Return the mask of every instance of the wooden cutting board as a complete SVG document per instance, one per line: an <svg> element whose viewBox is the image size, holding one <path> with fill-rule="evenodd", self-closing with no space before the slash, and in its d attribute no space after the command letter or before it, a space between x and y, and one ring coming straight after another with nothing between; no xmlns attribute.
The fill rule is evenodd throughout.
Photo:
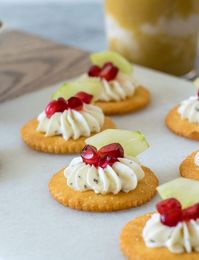
<svg viewBox="0 0 199 260"><path fill-rule="evenodd" d="M87 52L71 47L56 43L52 41L28 34L16 31L5 31L0 34L0 103L12 99L23 94L49 86L60 81L68 79L78 75L84 71L89 66L88 54Z"/></svg>

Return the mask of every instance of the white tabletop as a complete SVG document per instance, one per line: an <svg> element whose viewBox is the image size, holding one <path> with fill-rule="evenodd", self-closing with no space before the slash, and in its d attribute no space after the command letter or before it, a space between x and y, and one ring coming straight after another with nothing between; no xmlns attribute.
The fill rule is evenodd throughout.
<svg viewBox="0 0 199 260"><path fill-rule="evenodd" d="M138 208L112 213L93 213L81 212L62 206L51 197L48 191L48 181L53 174L63 167L71 160L72 156L43 154L32 150L25 146L20 138L19 130L23 123L39 114L47 103L50 95L56 87L54 86L41 91L26 95L9 102L0 105L0 235L0 260L41 260L78 259L97 260L124 259L119 249L119 236L122 228L128 221L137 216L154 209L155 202L159 199L158 195L150 202ZM185 139L174 135L165 127L164 120L167 111L183 99L195 93L194 87L188 82L172 77L145 69L136 67L135 73L140 81L148 87L152 95L151 105L146 109L135 114L113 117L118 127L127 129L143 131L151 147L139 157L142 163L152 169L157 175L161 184L179 176L178 166L185 156L198 148L198 142Z"/></svg>

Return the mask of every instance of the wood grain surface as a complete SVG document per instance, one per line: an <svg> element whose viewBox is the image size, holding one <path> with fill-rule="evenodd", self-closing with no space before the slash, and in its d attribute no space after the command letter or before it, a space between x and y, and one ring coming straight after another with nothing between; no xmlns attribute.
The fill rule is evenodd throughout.
<svg viewBox="0 0 199 260"><path fill-rule="evenodd" d="M60 81L68 79L78 75L84 71L89 66L88 53L84 51L50 41L51 40L44 39L24 33L15 31L5 31L0 34L0 101L1 103L7 100L14 98L23 94L29 92L47 87Z"/></svg>

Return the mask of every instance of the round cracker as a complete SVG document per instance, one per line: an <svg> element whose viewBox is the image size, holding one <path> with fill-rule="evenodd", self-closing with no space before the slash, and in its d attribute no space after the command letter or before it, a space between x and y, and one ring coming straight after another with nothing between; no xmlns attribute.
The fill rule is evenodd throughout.
<svg viewBox="0 0 199 260"><path fill-rule="evenodd" d="M49 183L49 190L54 199L65 206L67 206L74 209L86 211L104 212L109 211L116 211L136 207L141 205L147 202L153 198L156 193L156 188L158 184L158 180L151 170L145 167L142 167L145 173L145 177L139 182L136 189L127 193L121 192L115 195L111 193L106 195L98 194L92 191L86 191L82 192L76 191L72 189L67 185L67 181L64 175L64 171L63 169L54 175L51 179Z"/></svg>
<svg viewBox="0 0 199 260"><path fill-rule="evenodd" d="M52 136L46 137L44 133L38 132L36 130L38 123L37 119L33 119L24 125L21 130L21 136L24 142L30 147L35 150L47 153L62 154L78 153L82 150L85 145L85 139L88 137L80 137L80 138L76 140L70 139L66 141L61 135L59 136ZM110 118L106 117L105 116L105 121L101 131L111 128L116 128L115 124L114 123ZM97 133L93 133L92 135L96 134Z"/></svg>
<svg viewBox="0 0 199 260"><path fill-rule="evenodd" d="M106 102L100 101L96 102L96 105L100 107L106 115L116 115L129 113L138 111L138 110L142 109L147 106L150 102L150 94L148 90L141 86L137 87L133 96L126 99L122 101L112 101Z"/></svg>
<svg viewBox="0 0 199 260"><path fill-rule="evenodd" d="M192 179L197 180L199 181L199 166L196 165L194 159L195 161L195 155L196 155L198 151L196 152L194 152L187 157L181 164L179 170L180 168L180 173L182 177L188 178Z"/></svg>
<svg viewBox="0 0 199 260"><path fill-rule="evenodd" d="M146 214L144 215L136 218L129 222L123 229L121 233L120 240L120 247L124 255L130 260L169 260L195 260L199 259L199 253L187 253L177 254L171 253L168 249L163 247L159 248L150 248L145 245L142 235L143 229L147 221L151 216L151 214Z"/></svg>
<svg viewBox="0 0 199 260"><path fill-rule="evenodd" d="M194 123L190 123L187 119L182 119L180 115L177 110L178 109L178 105L177 107L175 107L170 111L166 117L166 124L170 130L176 134L187 138L192 139L199 141L199 124Z"/></svg>

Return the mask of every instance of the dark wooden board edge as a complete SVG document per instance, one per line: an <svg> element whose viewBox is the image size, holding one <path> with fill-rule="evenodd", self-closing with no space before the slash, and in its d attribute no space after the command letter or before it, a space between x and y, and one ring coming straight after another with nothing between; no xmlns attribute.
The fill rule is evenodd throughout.
<svg viewBox="0 0 199 260"><path fill-rule="evenodd" d="M79 75L85 71L89 65L88 52L75 48L56 43L52 41L25 33L16 31L5 31L0 34L0 102L12 99L23 94L47 87L51 85Z"/></svg>

